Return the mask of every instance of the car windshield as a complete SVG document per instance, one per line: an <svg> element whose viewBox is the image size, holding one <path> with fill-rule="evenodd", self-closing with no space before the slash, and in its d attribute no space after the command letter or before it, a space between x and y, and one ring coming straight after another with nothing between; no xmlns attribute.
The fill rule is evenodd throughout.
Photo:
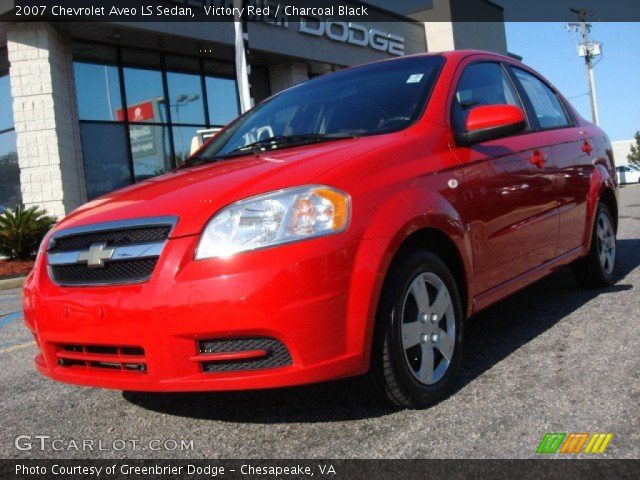
<svg viewBox="0 0 640 480"><path fill-rule="evenodd" d="M417 56L389 62L380 62L349 69L314 79L278 94L245 114L216 138L196 156L187 160L187 166L268 149L275 149L328 140L386 133L403 129L410 125L421 113L444 61L442 56Z"/></svg>

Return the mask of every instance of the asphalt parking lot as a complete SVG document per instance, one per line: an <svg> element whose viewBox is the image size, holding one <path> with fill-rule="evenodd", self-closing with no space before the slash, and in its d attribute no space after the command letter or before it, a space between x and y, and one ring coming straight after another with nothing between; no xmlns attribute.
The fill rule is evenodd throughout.
<svg viewBox="0 0 640 480"><path fill-rule="evenodd" d="M467 324L465 352L461 376L451 397L425 411L388 411L362 394L357 380L273 391L207 394L145 394L81 388L55 383L37 374L31 362L36 349L20 318L20 290L0 291L0 416L1 420L0 457L179 458L495 458L535 457L538 444L546 432L611 432L614 436L604 457L640 458L640 196L640 185L622 188L618 252L619 272L617 284L603 291L580 291L568 270L561 271L481 313ZM55 451L49 442L46 449L20 450L14 446L18 435L44 435L60 440ZM95 440L94 450L78 450L72 445L85 439ZM188 450L173 447L184 439Z"/></svg>

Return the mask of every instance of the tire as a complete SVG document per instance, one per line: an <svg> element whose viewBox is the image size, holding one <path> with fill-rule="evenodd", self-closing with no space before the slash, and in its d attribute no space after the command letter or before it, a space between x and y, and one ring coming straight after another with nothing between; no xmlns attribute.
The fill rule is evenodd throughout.
<svg viewBox="0 0 640 480"><path fill-rule="evenodd" d="M447 395L451 388L459 367L462 353L463 323L463 310L459 292L451 272L443 261L432 252L414 250L402 254L394 262L384 282L378 308L370 368L367 378L382 401L388 405L401 408L424 408L434 404Z"/></svg>
<svg viewBox="0 0 640 480"><path fill-rule="evenodd" d="M586 257L579 260L573 264L572 269L576 280L579 285L584 288L601 288L609 286L614 283L616 270L617 250L616 234L612 217L607 207L603 203L599 203L596 214L596 218L593 229L590 249Z"/></svg>

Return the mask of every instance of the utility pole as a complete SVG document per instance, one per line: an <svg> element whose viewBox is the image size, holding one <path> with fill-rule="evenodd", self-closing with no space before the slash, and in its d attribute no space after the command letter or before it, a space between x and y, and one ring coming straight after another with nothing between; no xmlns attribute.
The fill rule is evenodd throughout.
<svg viewBox="0 0 640 480"><path fill-rule="evenodd" d="M585 67L588 83L592 117L592 121L599 126L599 119L595 81L593 59L601 54L602 43L591 41L590 37L591 23L587 21L587 11L584 9L571 9L571 12L576 13L579 18L579 22L572 22L567 25L568 29L579 33L582 39L582 43L578 44L578 55L585 58Z"/></svg>

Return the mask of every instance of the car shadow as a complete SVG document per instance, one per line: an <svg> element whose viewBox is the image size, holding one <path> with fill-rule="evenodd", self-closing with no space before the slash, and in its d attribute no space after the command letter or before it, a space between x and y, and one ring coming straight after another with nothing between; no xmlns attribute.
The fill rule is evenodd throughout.
<svg viewBox="0 0 640 480"><path fill-rule="evenodd" d="M533 339L542 334L577 309L596 297L632 289L632 285L624 283L625 277L640 264L640 239L625 239L618 242L619 259L617 284L605 289L583 290L577 286L569 268L565 268L475 315L465 326L465 344L461 370L452 392L454 394L490 368ZM364 386L361 377L293 388L237 392L187 393L169 393L123 392L124 399L138 406L152 411L183 417L243 423L313 423L354 420L377 417L393 413L393 409L381 406Z"/></svg>
<svg viewBox="0 0 640 480"><path fill-rule="evenodd" d="M596 289L583 289L576 284L570 268L565 268L539 281L508 298L489 307L471 318L465 325L465 349L459 376L453 390L452 395L522 346L548 330L573 312L598 296L611 294L617 292L631 290L634 286L625 282L625 277L640 264L640 239L618 240L618 252L617 281L612 287Z"/></svg>

